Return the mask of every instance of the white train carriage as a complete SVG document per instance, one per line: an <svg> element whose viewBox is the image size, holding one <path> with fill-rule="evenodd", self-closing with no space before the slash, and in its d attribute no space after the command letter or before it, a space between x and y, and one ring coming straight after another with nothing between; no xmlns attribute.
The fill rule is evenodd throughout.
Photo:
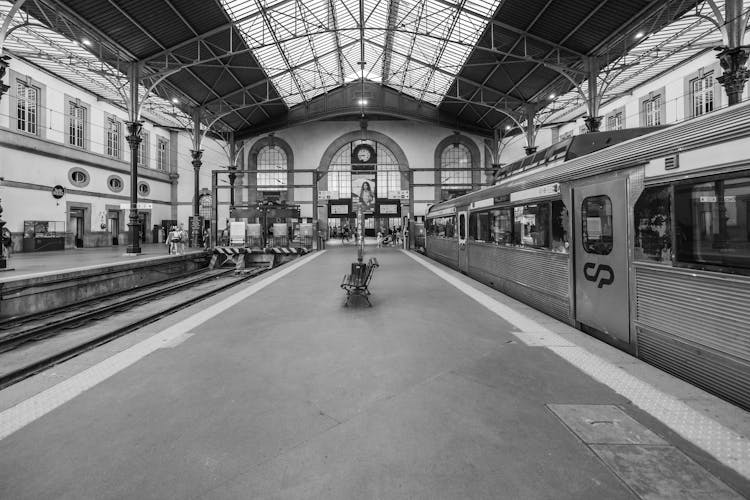
<svg viewBox="0 0 750 500"><path fill-rule="evenodd" d="M427 219L426 254L502 291L741 406L750 409L750 104L746 103L640 136L581 157L555 163L543 161L534 166L512 172L496 185L431 207Z"/></svg>

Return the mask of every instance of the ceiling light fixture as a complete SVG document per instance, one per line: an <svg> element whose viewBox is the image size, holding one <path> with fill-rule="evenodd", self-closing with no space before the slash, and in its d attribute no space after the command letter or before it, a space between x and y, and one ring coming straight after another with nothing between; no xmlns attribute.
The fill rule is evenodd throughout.
<svg viewBox="0 0 750 500"><path fill-rule="evenodd" d="M92 43L89 39L85 38L81 40L81 43L85 46L91 46L92 44Z"/></svg>
<svg viewBox="0 0 750 500"><path fill-rule="evenodd" d="M634 36L635 39L640 39L644 37L645 35L643 31L638 31Z"/></svg>
<svg viewBox="0 0 750 500"><path fill-rule="evenodd" d="M358 102L358 105L363 106L367 105L368 103L367 99L360 99L356 102Z"/></svg>

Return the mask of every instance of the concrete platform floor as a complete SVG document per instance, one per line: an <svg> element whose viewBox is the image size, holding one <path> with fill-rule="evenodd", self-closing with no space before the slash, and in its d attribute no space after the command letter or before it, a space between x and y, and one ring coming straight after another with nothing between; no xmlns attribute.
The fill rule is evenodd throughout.
<svg viewBox="0 0 750 500"><path fill-rule="evenodd" d="M142 253L135 255L126 255L127 244L114 247L78 248L55 251L13 253L8 261L8 267L13 269L0 272L0 281L15 277L74 270L79 268L92 266L130 262L169 255L166 244L162 243L141 244ZM202 252L204 249L194 249L186 246L185 254Z"/></svg>
<svg viewBox="0 0 750 500"><path fill-rule="evenodd" d="M0 392L0 498L17 499L172 499L270 498L275 499L592 499L679 498L732 499L750 496L750 417L744 412L442 266L401 250L366 248L380 263L371 287L373 307L343 307L344 294L339 285L357 251L348 246L315 253L284 266L241 289L217 297Z"/></svg>

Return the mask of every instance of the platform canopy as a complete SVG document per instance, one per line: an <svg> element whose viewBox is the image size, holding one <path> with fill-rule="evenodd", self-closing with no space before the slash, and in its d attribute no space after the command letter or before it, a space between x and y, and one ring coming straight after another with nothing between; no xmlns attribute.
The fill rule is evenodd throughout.
<svg viewBox="0 0 750 500"><path fill-rule="evenodd" d="M3 49L8 55L30 61L115 103L127 100L128 71L137 66L143 93L151 95L142 111L169 125L195 115L217 132L233 132L238 139L304 121L335 118L388 117L421 120L485 135L519 124L531 106L548 119L566 120L583 114L588 73L593 66L609 81L603 103L687 60L722 43L708 4L696 0L129 0L0 0L0 22L13 12Z"/></svg>

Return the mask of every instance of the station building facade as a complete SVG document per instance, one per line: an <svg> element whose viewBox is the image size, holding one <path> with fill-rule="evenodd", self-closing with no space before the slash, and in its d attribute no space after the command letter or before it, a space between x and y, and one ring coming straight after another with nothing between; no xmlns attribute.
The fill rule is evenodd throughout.
<svg viewBox="0 0 750 500"><path fill-rule="evenodd" d="M200 214L213 219L212 203L217 203L216 224L221 229L230 218L229 189L212 190L212 170L227 173L230 163L245 172L234 181L235 207L250 206L263 201L282 201L299 206L301 219L329 229L353 224L359 189L367 182L375 199L365 218L367 234L399 225L405 217L420 220L431 204L491 184L493 166L509 163L525 155L526 135L510 134L500 140L415 120L381 118L368 120L325 119L284 127L238 141L236 161L230 160L228 143L206 136L201 145L203 153L198 185ZM0 193L4 212L2 216L13 236L13 251L29 250L54 238L64 248L127 245L130 183L130 151L125 137L127 112L85 90L23 61L14 58L5 79L10 90L0 100ZM143 242L155 242L163 238L162 225L183 222L186 226L192 213L195 188L190 123L168 123L163 114L149 113L146 105L142 147L139 154L138 188ZM602 130L672 124L727 105L726 95L716 79L722 71L713 53L708 53L641 86L629 95L602 103ZM586 133L581 107L555 117L556 126L541 126L536 135L536 146L542 148L572 135ZM219 187L229 188L228 175L218 176Z"/></svg>
<svg viewBox="0 0 750 500"><path fill-rule="evenodd" d="M130 150L126 138L127 111L99 99L93 94L19 59L13 59L4 82L10 88L0 102L0 197L7 228L12 232L13 252L37 250L40 246L72 248L81 247L122 246L127 246L130 193ZM163 238L161 227L163 221L187 223L192 211L194 184L190 152L192 139L179 122L167 123L146 107L141 146L139 150L138 185L139 218L142 224L141 242L156 242ZM201 192L208 193L211 186L210 169L228 165L224 145L214 140L205 140L200 182Z"/></svg>
<svg viewBox="0 0 750 500"><path fill-rule="evenodd" d="M639 127L675 124L727 106L728 100L725 90L716 79L724 73L714 52L707 52L691 60L686 64L651 79L628 94L603 102L599 114L602 118L600 131ZM538 124L535 146L540 149L575 135L587 133L584 121L585 105L571 107L567 112L554 115L551 120L555 125ZM501 140L498 150L498 164L511 163L525 156L526 136L515 130L506 131L506 137ZM750 81L743 92L743 99L750 99Z"/></svg>

